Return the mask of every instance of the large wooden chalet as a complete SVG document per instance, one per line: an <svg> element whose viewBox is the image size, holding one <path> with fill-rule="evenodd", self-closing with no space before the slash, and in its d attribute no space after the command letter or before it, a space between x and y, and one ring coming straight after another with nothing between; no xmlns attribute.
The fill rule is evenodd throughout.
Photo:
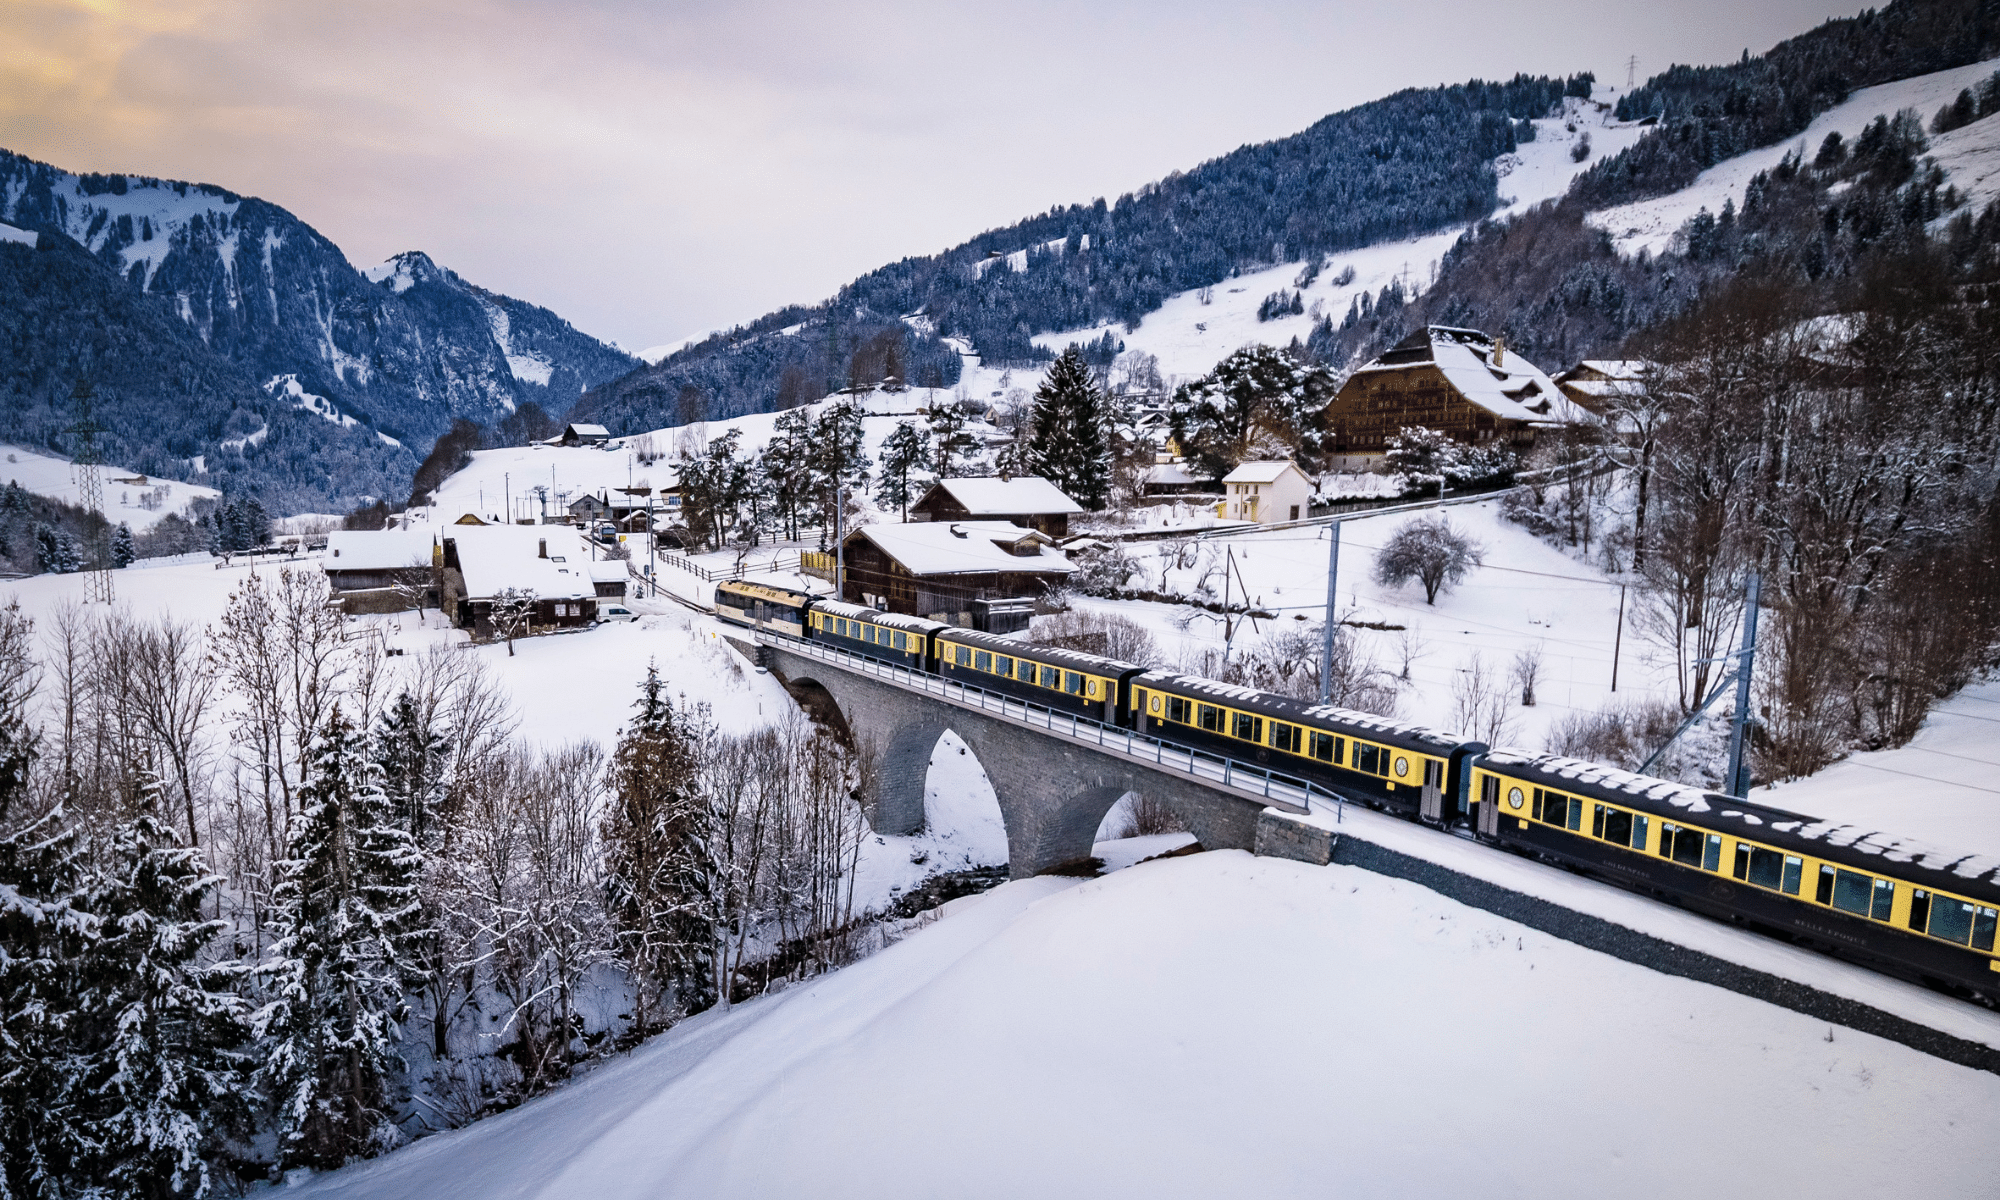
<svg viewBox="0 0 2000 1200"><path fill-rule="evenodd" d="M1405 427L1429 427L1472 445L1499 442L1525 453L1540 430L1589 420L1591 415L1571 401L1544 371L1480 331L1430 325L1414 333L1351 375L1326 411L1332 467L1337 470L1368 470L1387 452L1388 440Z"/></svg>
<svg viewBox="0 0 2000 1200"><path fill-rule="evenodd" d="M911 522L958 521L1007 522L1059 538L1067 536L1069 517L1084 510L1046 478L1023 476L1010 479L992 478L949 478L936 481L908 511Z"/></svg>
<svg viewBox="0 0 2000 1200"><path fill-rule="evenodd" d="M844 540L845 575L842 599L876 608L997 632L1008 632L1025 625L996 628L990 618L996 608L1019 609L1003 602L1029 600L1070 574L1074 567L1048 536L1035 530L1004 522L937 522L865 525Z"/></svg>

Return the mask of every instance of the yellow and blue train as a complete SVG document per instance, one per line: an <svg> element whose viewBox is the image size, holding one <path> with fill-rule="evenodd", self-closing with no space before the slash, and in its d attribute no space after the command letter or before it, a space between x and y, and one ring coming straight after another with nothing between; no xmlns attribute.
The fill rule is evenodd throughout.
<svg viewBox="0 0 2000 1200"><path fill-rule="evenodd" d="M757 584L726 581L715 589L716 613L733 623L814 641L1259 767L1439 828L1461 828L1481 840L1729 921L1992 1005L2000 1004L2000 861L1937 851L1903 839L1583 761L1494 748L1434 729L1111 659L1028 643Z"/></svg>

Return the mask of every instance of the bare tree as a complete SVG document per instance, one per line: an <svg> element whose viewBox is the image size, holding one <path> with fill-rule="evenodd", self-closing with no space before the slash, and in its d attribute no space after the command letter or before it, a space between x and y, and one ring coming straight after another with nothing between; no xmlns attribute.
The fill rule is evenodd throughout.
<svg viewBox="0 0 2000 1200"><path fill-rule="evenodd" d="M1397 586L1411 579L1417 580L1424 588L1427 604L1433 604L1441 591L1462 581L1482 560L1482 549L1478 544L1451 526L1447 518L1441 515L1434 518L1413 520L1402 526L1376 556L1375 579L1384 586Z"/></svg>
<svg viewBox="0 0 2000 1200"><path fill-rule="evenodd" d="M537 597L532 589L506 588L496 595L490 603L489 618L496 632L506 640L510 658L514 653L514 639L527 633L530 629Z"/></svg>
<svg viewBox="0 0 2000 1200"><path fill-rule="evenodd" d="M1520 689L1521 703L1524 707L1536 706L1536 687L1541 674L1543 657L1543 645L1538 642L1534 646L1518 651L1514 659L1512 670L1513 679Z"/></svg>
<svg viewBox="0 0 2000 1200"><path fill-rule="evenodd" d="M1492 746L1500 745L1511 735L1507 685L1500 673L1487 663L1482 655L1475 653L1453 680L1454 718L1459 728L1469 736Z"/></svg>
<svg viewBox="0 0 2000 1200"><path fill-rule="evenodd" d="M129 629L124 667L129 685L128 701L142 731L164 759L180 794L190 845L202 844L197 822L196 776L201 772L206 746L206 722L215 695L217 674L208 652L202 628L164 615L156 622L138 624Z"/></svg>

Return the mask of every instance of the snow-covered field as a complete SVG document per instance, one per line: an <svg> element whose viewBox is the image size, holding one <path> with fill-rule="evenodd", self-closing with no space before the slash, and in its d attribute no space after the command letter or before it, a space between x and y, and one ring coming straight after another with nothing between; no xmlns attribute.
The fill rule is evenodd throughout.
<svg viewBox="0 0 2000 1200"><path fill-rule="evenodd" d="M137 477L136 473L122 467L104 466L100 468L106 517L114 524L128 523L135 532L145 531L168 513L182 513L194 499L219 497L217 489L171 480L150 477L144 485L118 481ZM0 483L13 482L32 493L71 504L81 504L71 462L11 445L0 446Z"/></svg>
<svg viewBox="0 0 2000 1200"><path fill-rule="evenodd" d="M1893 116L1904 108L1914 109L1927 127L1938 108L1954 100L1961 90L1976 87L2000 69L2000 58L1856 91L1846 102L1818 116L1799 137L1733 157L1703 172L1691 186L1666 196L1592 213L1589 221L1612 234L1620 252L1635 256L1642 248L1656 255L1670 245L1676 232L1702 208L1718 214L1727 200L1742 208L1744 187L1756 173L1774 168L1785 155L1800 152L1809 163L1828 134L1836 131L1849 141L1878 116ZM1982 206L2000 193L2000 120L1991 117L1934 139L1929 152L1975 205Z"/></svg>
<svg viewBox="0 0 2000 1200"><path fill-rule="evenodd" d="M392 1200L558 1197L1410 1196L1981 1195L2000 1169L2000 1148L1979 1134L2000 1102L2000 1079L1704 985L1654 974L1382 876L1219 852L1143 865L1093 881L1030 879L954 904L946 917L869 960L805 986L691 1020L557 1094L378 1160L305 1182L301 1195Z"/></svg>

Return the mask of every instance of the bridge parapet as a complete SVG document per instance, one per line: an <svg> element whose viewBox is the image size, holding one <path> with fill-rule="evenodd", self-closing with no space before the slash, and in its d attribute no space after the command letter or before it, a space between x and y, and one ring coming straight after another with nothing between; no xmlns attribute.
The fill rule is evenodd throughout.
<svg viewBox="0 0 2000 1200"><path fill-rule="evenodd" d="M877 833L907 835L921 829L926 772L939 735L950 728L978 755L998 798L1009 841L1011 874L1018 879L1086 859L1103 816L1120 797L1133 791L1167 804L1208 848L1254 848L1258 815L1267 807L1303 814L1313 798L1334 799L1328 792L1265 769L823 645L759 631L755 636L762 660L796 691L816 687L829 695L861 749L876 761L865 805Z"/></svg>

